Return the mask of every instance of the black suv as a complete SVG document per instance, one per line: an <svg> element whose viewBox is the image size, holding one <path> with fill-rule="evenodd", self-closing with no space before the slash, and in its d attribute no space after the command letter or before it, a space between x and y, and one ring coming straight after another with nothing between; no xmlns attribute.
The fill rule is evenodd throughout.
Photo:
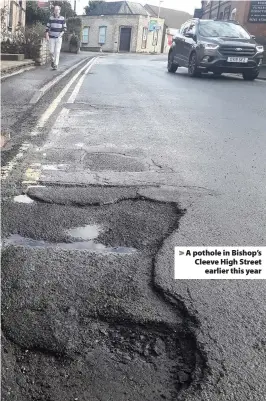
<svg viewBox="0 0 266 401"><path fill-rule="evenodd" d="M257 44L254 38L240 25L234 21L208 20L192 19L183 24L178 35L174 39L168 55L168 72L175 73L178 67L187 67L190 76L200 76L202 72L212 72L217 75L224 73L242 73L245 80L253 80L257 78L259 74L259 67L262 63L264 51L263 46Z"/></svg>

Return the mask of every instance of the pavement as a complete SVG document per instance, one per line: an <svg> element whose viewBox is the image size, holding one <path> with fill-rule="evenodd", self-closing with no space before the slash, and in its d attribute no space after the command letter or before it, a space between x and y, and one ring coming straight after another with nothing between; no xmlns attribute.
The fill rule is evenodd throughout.
<svg viewBox="0 0 266 401"><path fill-rule="evenodd" d="M266 192L262 183L265 179L265 117L263 81L248 82L232 76L191 78L183 67L175 74L167 74L164 56L108 55L89 60L70 76L65 77L31 107L31 114L24 117L24 130L14 129L17 143L4 151L2 190L2 212L3 261L2 265L3 319L3 400L21 401L42 400L115 401L158 400L207 401L263 401L266 393L265 380L265 284L263 280L174 280L174 246L265 246L265 214ZM20 108L11 96L3 102L4 120L10 103L14 112ZM28 78L25 84L31 92L26 99L27 106L33 94ZM11 82L5 81L1 88L8 94Z"/></svg>
<svg viewBox="0 0 266 401"><path fill-rule="evenodd" d="M1 60L0 67L1 75L1 77L2 79L4 75L7 75L15 72L22 71L26 70L28 67L36 65L35 64L33 60L26 59L22 61L6 60Z"/></svg>

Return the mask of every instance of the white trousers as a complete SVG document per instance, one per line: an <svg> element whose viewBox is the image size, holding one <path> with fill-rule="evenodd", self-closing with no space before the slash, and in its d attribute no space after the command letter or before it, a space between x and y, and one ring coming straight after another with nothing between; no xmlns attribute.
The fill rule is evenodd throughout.
<svg viewBox="0 0 266 401"><path fill-rule="evenodd" d="M50 38L49 40L50 52L51 60L57 67L59 63L59 61L60 54L62 43L62 38Z"/></svg>

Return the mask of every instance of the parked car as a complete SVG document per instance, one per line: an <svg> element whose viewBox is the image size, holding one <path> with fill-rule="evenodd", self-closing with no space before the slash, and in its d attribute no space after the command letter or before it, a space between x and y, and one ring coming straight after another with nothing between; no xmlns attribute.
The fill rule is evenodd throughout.
<svg viewBox="0 0 266 401"><path fill-rule="evenodd" d="M204 72L211 72L218 76L224 73L242 73L244 80L253 80L257 78L259 74L259 69L263 59L264 47L256 43L255 37L250 35L240 24L234 21L208 20L192 19L184 24L174 39L168 55L168 72L175 73L179 67L188 67L188 73L191 77L199 76Z"/></svg>

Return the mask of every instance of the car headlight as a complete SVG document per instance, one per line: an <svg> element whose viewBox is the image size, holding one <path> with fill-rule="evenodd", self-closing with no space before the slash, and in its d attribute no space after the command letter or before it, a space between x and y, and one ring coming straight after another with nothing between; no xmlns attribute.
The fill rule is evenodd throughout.
<svg viewBox="0 0 266 401"><path fill-rule="evenodd" d="M219 48L219 45L215 44L208 43L204 43L203 45L205 49L210 50L215 50Z"/></svg>
<svg viewBox="0 0 266 401"><path fill-rule="evenodd" d="M262 46L256 46L256 48L257 52L261 53L264 52L264 47Z"/></svg>

